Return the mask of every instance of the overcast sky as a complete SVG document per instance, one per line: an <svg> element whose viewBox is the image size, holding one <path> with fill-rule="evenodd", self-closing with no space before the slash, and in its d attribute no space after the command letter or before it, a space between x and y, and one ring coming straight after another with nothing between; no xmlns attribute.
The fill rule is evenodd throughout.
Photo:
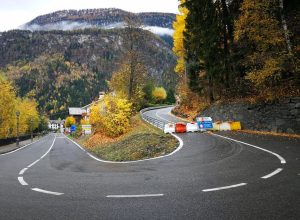
<svg viewBox="0 0 300 220"><path fill-rule="evenodd" d="M71 9L106 8L114 7L133 12L167 12L178 13L178 0L0 0L0 31L4 31L14 29L23 24L33 19L37 16L53 12L58 10Z"/></svg>

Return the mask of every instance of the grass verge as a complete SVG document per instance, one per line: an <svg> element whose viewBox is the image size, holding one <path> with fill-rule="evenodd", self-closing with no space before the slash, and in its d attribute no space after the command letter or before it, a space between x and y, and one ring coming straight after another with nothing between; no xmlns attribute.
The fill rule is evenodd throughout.
<svg viewBox="0 0 300 220"><path fill-rule="evenodd" d="M132 161L151 158L169 154L173 151L178 147L178 142L175 138L170 135L165 134L160 130L146 123L141 119L139 115L137 115L131 119L132 128L125 134L117 138L110 138L100 133L97 133L92 136L88 137L84 137L76 140L90 152L96 155L100 158L104 160L115 161Z"/></svg>

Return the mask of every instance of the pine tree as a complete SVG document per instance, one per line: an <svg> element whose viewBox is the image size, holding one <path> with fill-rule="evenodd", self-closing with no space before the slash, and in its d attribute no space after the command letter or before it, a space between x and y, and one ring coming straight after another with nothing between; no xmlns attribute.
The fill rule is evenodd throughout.
<svg viewBox="0 0 300 220"><path fill-rule="evenodd" d="M222 72L222 52L221 48L222 40L220 36L221 30L219 23L216 7L211 0L205 0L201 1L193 0L187 0L184 5L188 10L189 12L186 19L185 43L184 45L187 52L188 68L189 81L191 89L200 93L205 88L207 88L207 94L210 102L214 101L214 85L219 79Z"/></svg>

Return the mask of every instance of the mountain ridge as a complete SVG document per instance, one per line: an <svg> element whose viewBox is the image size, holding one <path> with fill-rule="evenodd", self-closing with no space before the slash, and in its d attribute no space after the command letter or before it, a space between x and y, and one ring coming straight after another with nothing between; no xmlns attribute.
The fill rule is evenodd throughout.
<svg viewBox="0 0 300 220"><path fill-rule="evenodd" d="M173 23L176 18L176 14L171 13L153 12L146 12L134 13L126 11L121 9L113 8L103 8L101 9L92 9L70 10L63 10L57 11L39 16L19 27L18 29L35 31L38 30L74 30L90 28L98 28L105 29L120 28L125 26L125 22L126 18L130 17L131 19L138 20L141 24L143 29L146 29L158 35L173 35Z"/></svg>

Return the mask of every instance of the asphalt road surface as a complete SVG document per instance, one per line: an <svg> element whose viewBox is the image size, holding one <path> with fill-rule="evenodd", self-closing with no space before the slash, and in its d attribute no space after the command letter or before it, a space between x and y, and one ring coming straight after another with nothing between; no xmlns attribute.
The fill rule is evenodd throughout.
<svg viewBox="0 0 300 220"><path fill-rule="evenodd" d="M176 134L184 145L180 145L177 152L167 157L133 163L107 163L97 160L61 134L52 134L29 146L18 151L0 155L0 220L19 219L29 220L82 219L236 219L300 219L300 143L299 139L236 133L224 132L216 135L207 133L196 133ZM175 117L169 114L171 108L167 108L143 113L166 122L179 121Z"/></svg>

